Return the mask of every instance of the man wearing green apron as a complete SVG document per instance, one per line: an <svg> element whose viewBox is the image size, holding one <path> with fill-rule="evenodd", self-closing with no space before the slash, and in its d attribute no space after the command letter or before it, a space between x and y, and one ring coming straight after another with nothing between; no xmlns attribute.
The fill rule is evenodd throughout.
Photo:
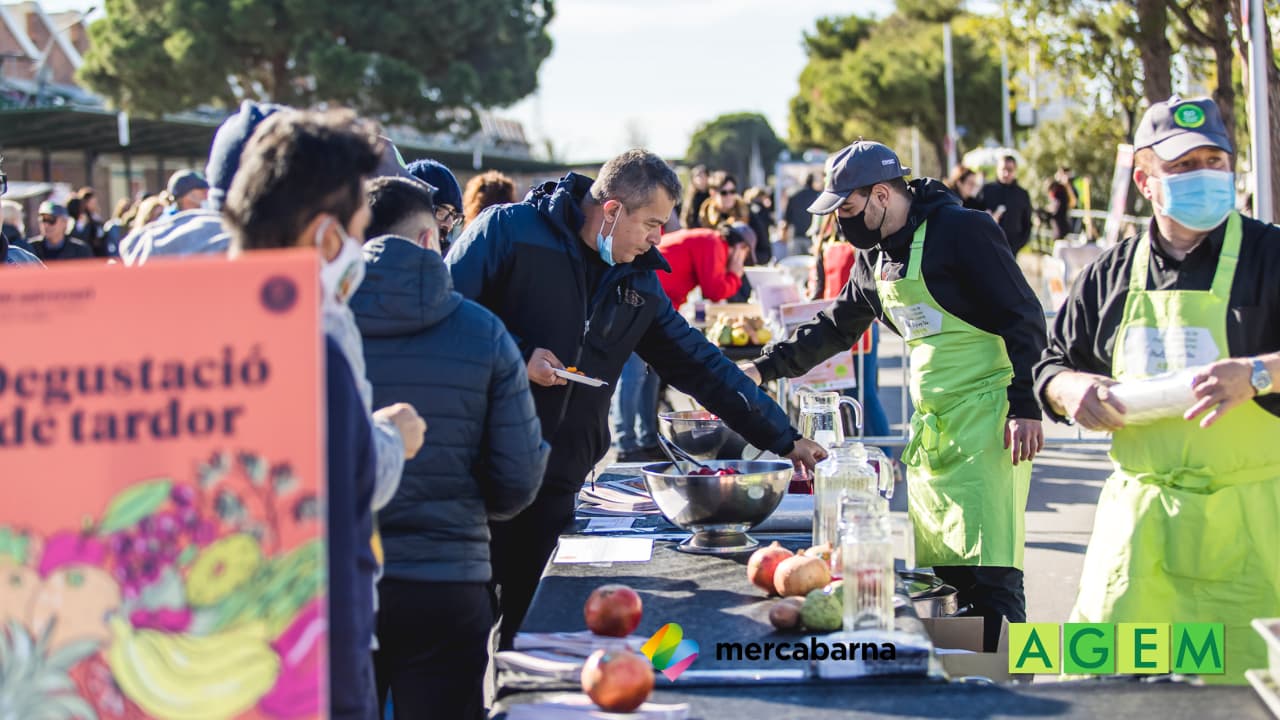
<svg viewBox="0 0 1280 720"><path fill-rule="evenodd" d="M1086 268L1056 320L1050 344L1036 370L1037 390L1051 417L1113 433L1113 473L1102 490L1072 618L1072 622L1225 623L1226 675L1204 675L1205 681L1243 682L1243 670L1266 666L1265 646L1249 626L1251 618L1280 616L1280 396L1272 395L1272 380L1280 372L1280 229L1236 214L1231 142L1212 99L1185 100L1175 97L1150 107L1136 131L1134 181L1156 210L1147 232L1119 243ZM1193 367L1194 405L1179 417L1126 423L1126 407L1109 392L1109 386Z"/></svg>
<svg viewBox="0 0 1280 720"><path fill-rule="evenodd" d="M825 191L808 210L816 214L837 213L842 237L860 250L848 284L834 305L742 369L759 382L782 377L797 377L838 352L845 352L876 317L905 338L910 349L910 390L915 409L911 422L911 440L902 457L907 466L909 510L915 527L916 564L933 567L940 578L956 587L965 613L987 618L985 645L994 651L1002 617L1014 622L1026 620L1023 582L1024 518L1032 461L1043 445L1041 414L1034 395L1031 370L1045 345L1044 311L1025 280L1000 229L987 213L962 208L961 201L936 180L919 179L908 184L896 153L880 143L859 141L840 151L828 163Z"/></svg>

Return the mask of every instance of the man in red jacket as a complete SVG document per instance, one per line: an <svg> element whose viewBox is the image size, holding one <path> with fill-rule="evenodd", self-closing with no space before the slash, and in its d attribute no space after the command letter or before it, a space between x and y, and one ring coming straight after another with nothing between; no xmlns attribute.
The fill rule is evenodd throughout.
<svg viewBox="0 0 1280 720"><path fill-rule="evenodd" d="M754 247L755 235L749 226L740 223L715 229L696 228L663 235L659 250L673 270L669 273L658 273L659 282L676 309L684 304L690 292L696 287L701 287L704 299L715 301L731 298L742 287L745 264ZM638 356L633 354L624 367L611 402L611 419L613 427L613 440L619 462L634 462L664 458L657 446L657 409L660 392L659 379Z"/></svg>
<svg viewBox="0 0 1280 720"><path fill-rule="evenodd" d="M659 249L671 268L671 274L659 274L660 283L676 309L684 304L690 292L696 287L700 287L704 298L710 301L726 300L736 294L742 286L745 265L755 243L755 234L747 225L739 223L715 229L693 229L677 231L663 236Z"/></svg>

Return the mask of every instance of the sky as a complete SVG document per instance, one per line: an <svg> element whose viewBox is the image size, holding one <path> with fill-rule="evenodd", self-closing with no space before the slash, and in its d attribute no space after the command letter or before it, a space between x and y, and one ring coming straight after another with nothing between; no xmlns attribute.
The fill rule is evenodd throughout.
<svg viewBox="0 0 1280 720"><path fill-rule="evenodd" d="M632 146L634 140L666 157L682 157L697 126L725 113L747 111L764 113L780 138L786 136L788 105L806 61L801 36L822 16L851 14L882 15L893 8L891 0L555 0L555 16L549 28L555 48L539 69L538 93L510 107L495 109L498 115L523 122L527 138L540 149L548 138L561 159L573 162L602 161ZM91 0L43 0L48 11L102 7ZM978 11L992 2L972 2Z"/></svg>

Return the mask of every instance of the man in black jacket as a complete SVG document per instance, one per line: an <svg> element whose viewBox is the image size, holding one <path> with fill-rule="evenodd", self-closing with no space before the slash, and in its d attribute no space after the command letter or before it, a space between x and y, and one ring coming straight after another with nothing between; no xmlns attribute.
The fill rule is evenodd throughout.
<svg viewBox="0 0 1280 720"><path fill-rule="evenodd" d="M996 182L988 183L984 186L979 199L983 208L993 216L1003 232L1014 255L1027 245L1030 239L1033 212L1029 193L1018 184L1016 179L1017 161L1012 155L1006 155L1001 159Z"/></svg>
<svg viewBox="0 0 1280 720"><path fill-rule="evenodd" d="M1043 446L1041 415L1032 386L1032 367L1046 344L1043 312L993 221L984 213L965 209L943 184L932 179L904 180L909 171L888 146L860 140L831 157L825 191L809 210L821 215L837 212L841 235L860 251L849 281L835 304L744 368L757 381L799 376L833 355L848 351L875 318L905 338L911 350L912 439L902 455L908 467L910 511L915 526L917 561L957 588L961 605L988 619L985 646L994 651L1002 616L1017 623L1026 620L1022 573L1025 507L1032 460Z"/></svg>
<svg viewBox="0 0 1280 720"><path fill-rule="evenodd" d="M42 234L28 240L32 253L43 262L71 259L93 258L93 251L85 242L67 235L70 219L67 208L51 201L45 201L39 206L38 216Z"/></svg>
<svg viewBox="0 0 1280 720"><path fill-rule="evenodd" d="M436 222L430 189L414 180L390 176L370 183L371 232L390 232L364 244L368 274L351 302L362 334L368 374L376 404L407 401L417 409L431 429L419 454L407 463L396 495L378 516L386 557L384 576L379 584L378 649L373 656L381 708L389 691L394 695L397 718L481 718L483 709L482 686L493 619L487 585L491 579L488 522L510 519L534 501L550 449L542 439L522 356L497 316L453 291L448 270L438 252L422 247L434 237Z"/></svg>
<svg viewBox="0 0 1280 720"><path fill-rule="evenodd" d="M556 374L570 364L589 376L615 383L633 351L675 387L690 394L755 445L811 468L826 452L791 428L784 412L675 311L659 284L655 270L670 271L656 246L681 190L675 173L659 156L636 149L607 162L596 181L574 173L534 190L522 203L487 208L465 231L447 258L457 291L491 309L503 320L525 359L542 431L552 448L541 490L533 505L509 522L494 524L492 554L495 580L501 589L503 646L508 646L519 627L545 565L574 512L575 498L586 476L609 447L608 413L612 388L573 383Z"/></svg>

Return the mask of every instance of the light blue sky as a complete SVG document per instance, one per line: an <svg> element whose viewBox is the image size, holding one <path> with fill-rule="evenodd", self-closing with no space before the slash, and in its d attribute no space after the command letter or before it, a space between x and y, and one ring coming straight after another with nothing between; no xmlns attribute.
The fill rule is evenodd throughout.
<svg viewBox="0 0 1280 720"><path fill-rule="evenodd" d="M893 8L892 0L558 0L550 31L556 47L540 69L539 93L498 113L524 122L527 137L536 144L548 137L562 156L571 161L603 160L630 146L628 141L640 137L649 148L669 157L681 157L696 126L724 112L753 111L764 113L781 137L787 133L787 107L805 62L801 36L820 16L856 13L881 15ZM87 0L44 0L46 10L81 9L102 4ZM994 4L989 1L972 3L978 10Z"/></svg>

